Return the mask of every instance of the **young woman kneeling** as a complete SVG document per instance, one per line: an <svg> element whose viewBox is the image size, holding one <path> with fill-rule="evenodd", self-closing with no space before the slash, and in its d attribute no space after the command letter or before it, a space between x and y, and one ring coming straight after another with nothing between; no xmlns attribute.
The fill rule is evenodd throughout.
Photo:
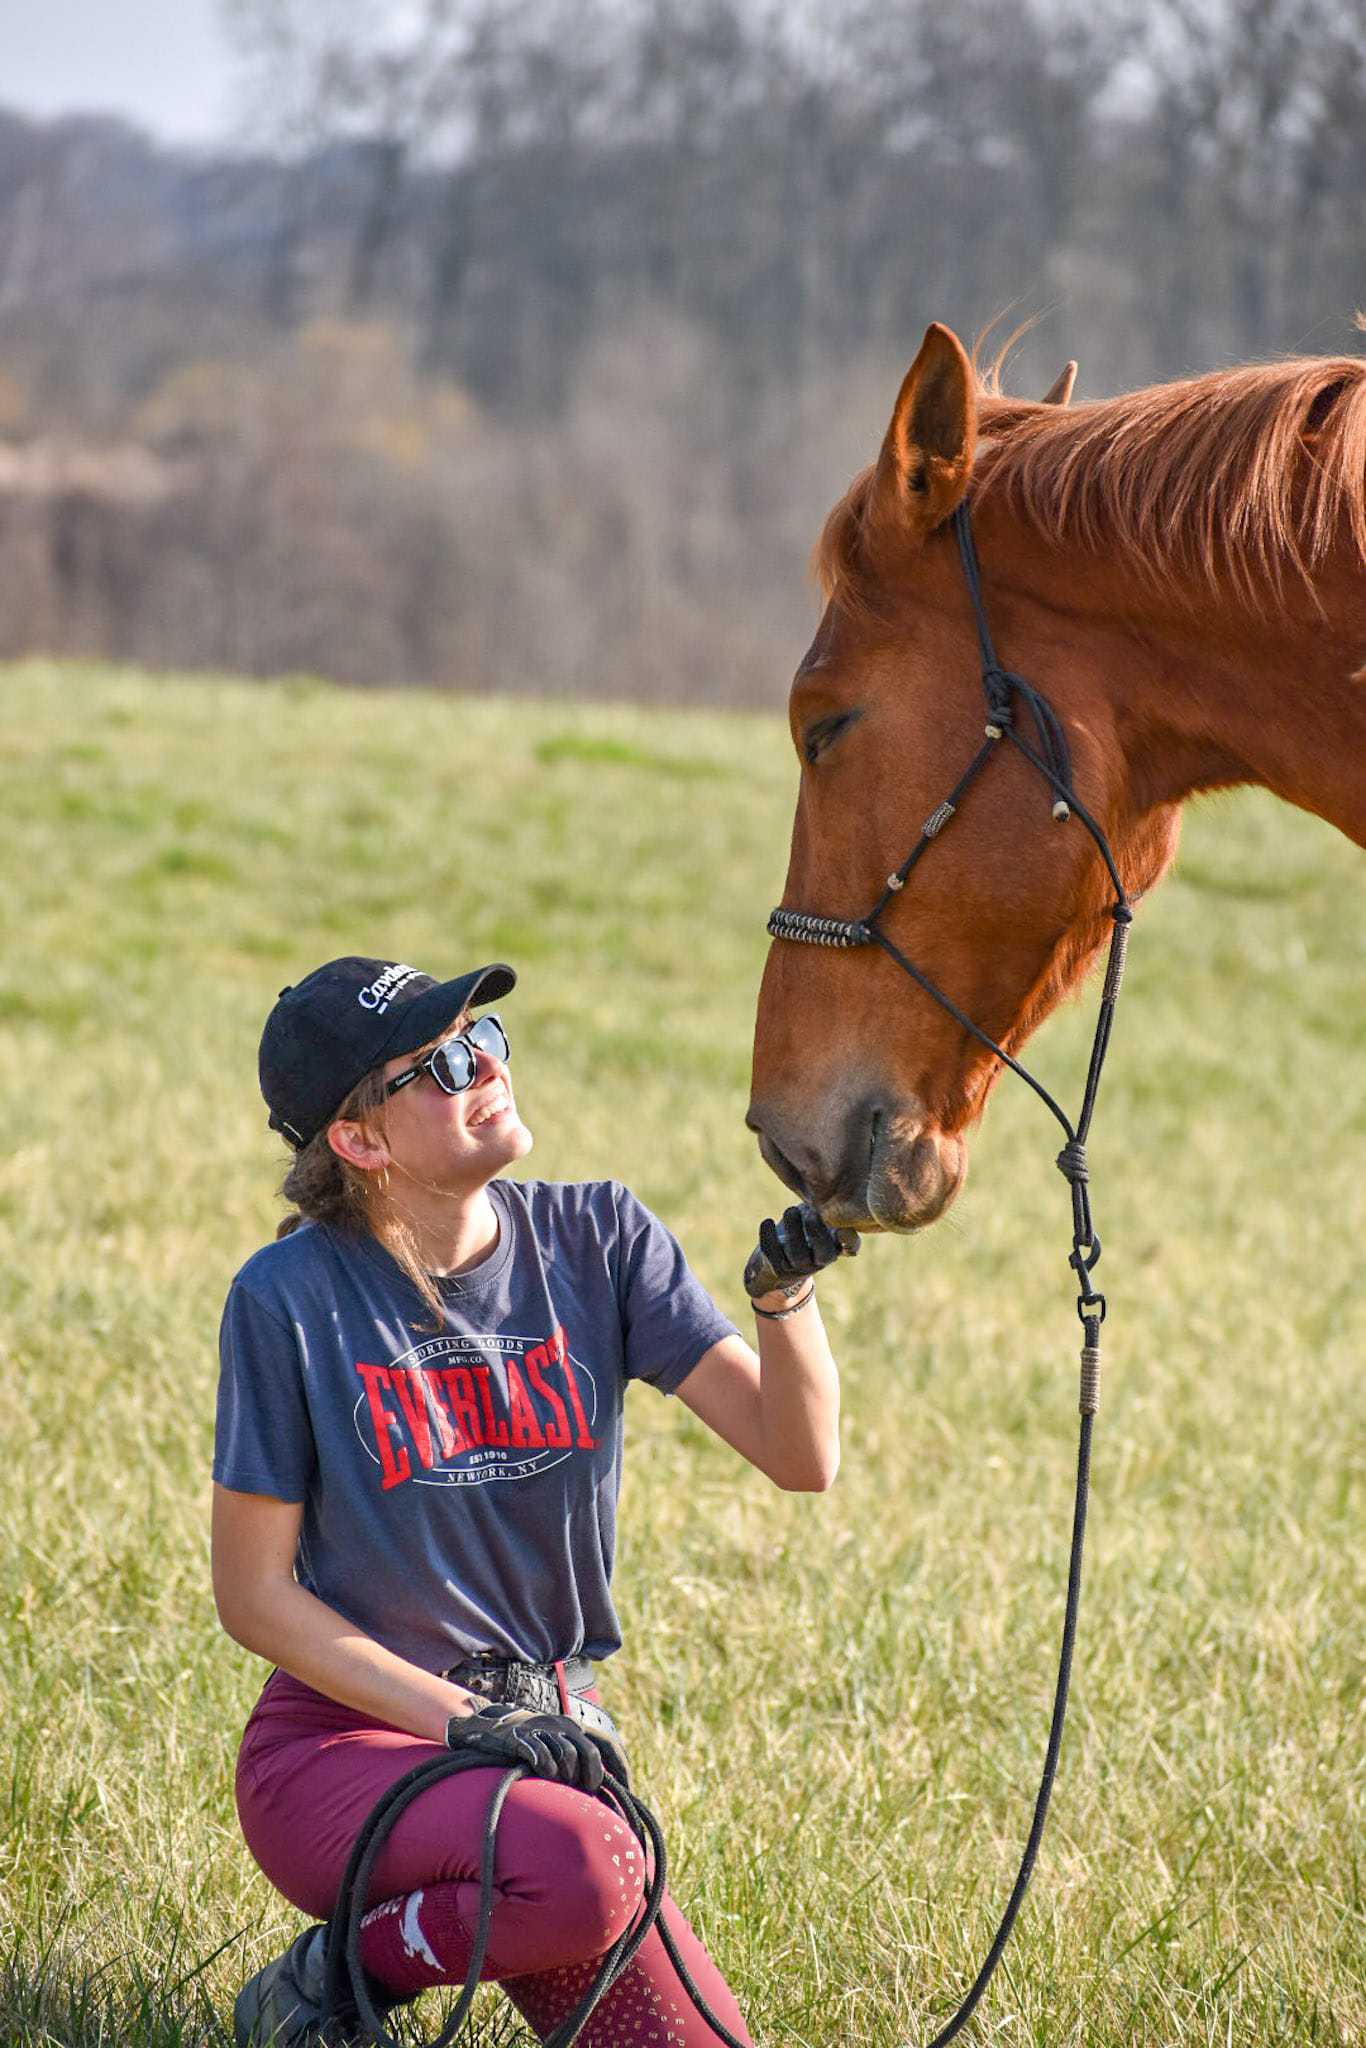
<svg viewBox="0 0 1366 2048"><path fill-rule="evenodd" d="M236 1795L246 1843L273 1885L316 1922L333 1911L352 1842L375 1801L418 1761L463 1748L488 1761L425 1790L394 1827L375 1867L360 1935L360 1961L378 2004L465 1979L477 1919L482 1835L491 1789L510 1760L526 1764L500 1815L491 1931L484 1967L543 2039L574 2006L641 1903L646 1857L628 1826L592 1794L621 1751L598 1703L597 1669L621 1644L610 1588L628 1381L670 1393L784 1489L825 1489L838 1465L838 1382L811 1277L841 1249L811 1210L791 1210L762 1236L780 1285L756 1297L757 1353L710 1300L666 1227L617 1181L556 1184L503 1177L533 1145L512 1094L507 1033L485 1005L512 992L514 971L492 964L440 982L401 963L352 956L327 963L279 997L260 1042L260 1080L273 1123L295 1150L284 1191L296 1210L234 1278L223 1318L214 1477L213 1570L218 1612L229 1635L274 1664L241 1742ZM719 2038L694 2010L656 1927L594 2012L581 2041L712 2048ZM233 2015L237 2048L320 2048L325 1929L313 1924L239 1993ZM731 2033L748 2040L734 1997L676 1908L666 1899L662 1916L702 1996ZM346 2019L328 2044L364 2038Z"/></svg>

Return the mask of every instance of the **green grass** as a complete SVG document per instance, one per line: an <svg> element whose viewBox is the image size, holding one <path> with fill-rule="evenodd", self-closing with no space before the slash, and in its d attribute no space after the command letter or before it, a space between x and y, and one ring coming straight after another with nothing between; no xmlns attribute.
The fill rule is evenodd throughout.
<svg viewBox="0 0 1366 2048"><path fill-rule="evenodd" d="M298 1924L250 1864L232 1812L232 1755L262 1671L218 1633L208 1586L207 1513L217 1319L228 1277L273 1227L281 1160L254 1088L255 1039L276 988L334 951L376 951L446 968L506 956L523 974L508 1014L538 1174L621 1174L678 1229L704 1279L735 1313L756 1219L781 1198L741 1127L765 914L781 887L795 771L780 721L192 680L34 662L0 671L4 857L0 962L0 1302L0 2043L222 2048L233 1990ZM1366 921L1363 856L1322 826L1254 794L1195 810L1178 874L1142 908L1090 1157L1110 1314L1073 1711L1035 1887L970 2039L1003 2044L1340 2044L1366 2039L1363 1340L1366 1336ZM633 1396L618 1587L628 1637L608 1690L673 1849L677 1882L767 2044L872 2048L930 2035L972 1976L1012 1880L1042 1756L1059 1630L1075 1445L1076 1325L1054 1127L1026 1091L1007 1082L993 1100L962 1202L922 1239L873 1242L822 1289L846 1384L844 1470L828 1497L777 1496L674 1404ZM1077 1101L1095 991L1039 1037L1043 1074Z"/></svg>

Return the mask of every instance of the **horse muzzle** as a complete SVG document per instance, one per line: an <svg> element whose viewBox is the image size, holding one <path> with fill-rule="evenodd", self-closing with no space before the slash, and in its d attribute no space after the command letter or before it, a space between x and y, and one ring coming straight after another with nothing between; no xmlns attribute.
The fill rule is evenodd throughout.
<svg viewBox="0 0 1366 2048"><path fill-rule="evenodd" d="M910 1109L874 1099L840 1111L822 1105L811 1121L777 1113L756 1101L746 1116L766 1163L793 1192L816 1206L828 1224L866 1231L913 1232L936 1220L954 1199L966 1176L967 1154L963 1137L942 1133Z"/></svg>

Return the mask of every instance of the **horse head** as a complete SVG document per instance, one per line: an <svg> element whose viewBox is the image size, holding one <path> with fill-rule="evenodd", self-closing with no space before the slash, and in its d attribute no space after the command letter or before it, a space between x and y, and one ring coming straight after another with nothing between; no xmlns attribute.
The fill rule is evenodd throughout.
<svg viewBox="0 0 1366 2048"><path fill-rule="evenodd" d="M978 380L956 336L932 325L900 391L879 456L830 516L818 553L827 607L791 688L790 725L801 773L783 907L846 920L866 916L982 743L985 712L978 636L950 522L980 462ZM914 1230L940 1215L967 1172L966 1132L980 1114L1002 1063L878 947L843 951L776 940L766 962L759 1000L749 1121L768 1164L831 1222L866 1229ZM938 834L880 920L889 937L973 1022L1011 1053L1081 974L1109 936L1113 887L1087 831L1054 818L1054 792L1015 748L997 748L947 828ZM1094 593L1055 558L1039 574L1040 539L1005 512L982 526L983 586L1002 660L1047 694L1067 730L1076 793L1109 838L1128 889L1154 880L1175 849L1177 806L1132 801L1096 668L1122 656L1122 633L1087 611ZM1040 407L995 403L986 424L992 433ZM1043 404L1067 403L1070 366Z"/></svg>

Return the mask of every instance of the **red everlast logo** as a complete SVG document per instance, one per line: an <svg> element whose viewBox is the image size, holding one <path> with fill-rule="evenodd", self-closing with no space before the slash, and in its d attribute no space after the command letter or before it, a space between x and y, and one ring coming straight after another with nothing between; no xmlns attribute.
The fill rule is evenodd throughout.
<svg viewBox="0 0 1366 2048"><path fill-rule="evenodd" d="M572 1362L563 1326L541 1341L503 1336L491 1340L442 1334L388 1365L355 1362L363 1389L354 1411L358 1434L379 1467L381 1487L387 1490L411 1480L431 1484L469 1484L530 1476L558 1462L573 1451L598 1448L594 1431L596 1391L591 1375Z"/></svg>

